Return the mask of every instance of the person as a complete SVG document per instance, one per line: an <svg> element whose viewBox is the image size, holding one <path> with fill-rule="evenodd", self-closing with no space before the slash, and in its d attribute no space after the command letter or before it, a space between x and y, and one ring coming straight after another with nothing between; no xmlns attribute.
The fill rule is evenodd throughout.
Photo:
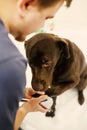
<svg viewBox="0 0 87 130"><path fill-rule="evenodd" d="M69 7L71 3L72 0L46 0L48 1L42 0L0 0L0 130L17 130L27 113L37 111L46 112L47 110L40 105L40 102L46 99L47 99L47 95L44 94L44 92L37 92L35 91L31 88L27 89L26 94L25 94L28 99L29 97L29 101L25 103L20 107L19 106L19 102L24 96L24 88L26 84L26 73L27 62L25 58L20 53L14 44L13 44L8 35L9 33L13 35L15 39L19 41L23 41L25 40L27 35L31 33L36 31L44 25L45 20L52 18L53 18L56 13L62 5L66 2L66 6ZM33 98L32 95L35 93L39 93L41 96L37 98Z"/></svg>

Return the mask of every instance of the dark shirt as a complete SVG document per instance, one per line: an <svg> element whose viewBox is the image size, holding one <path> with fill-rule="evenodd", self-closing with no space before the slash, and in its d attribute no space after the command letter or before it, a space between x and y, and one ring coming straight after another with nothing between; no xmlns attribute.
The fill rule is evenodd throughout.
<svg viewBox="0 0 87 130"><path fill-rule="evenodd" d="M9 38L8 35L8 33L2 21L0 19L0 130L13 130L15 116L19 105L19 100L23 97L24 91L24 87L26 83L26 79L25 74L27 63L26 59L21 55L19 51Z"/></svg>

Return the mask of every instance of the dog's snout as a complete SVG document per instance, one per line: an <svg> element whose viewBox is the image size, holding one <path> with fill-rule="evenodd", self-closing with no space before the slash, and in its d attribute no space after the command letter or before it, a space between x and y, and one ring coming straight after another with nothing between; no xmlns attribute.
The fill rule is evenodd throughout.
<svg viewBox="0 0 87 130"><path fill-rule="evenodd" d="M32 80L32 86L34 90L39 91L44 91L45 90L46 82L43 80Z"/></svg>
<svg viewBox="0 0 87 130"><path fill-rule="evenodd" d="M32 84L33 89L37 91L43 91L44 90L44 86L40 83L36 84Z"/></svg>
<svg viewBox="0 0 87 130"><path fill-rule="evenodd" d="M40 83L44 85L45 85L45 81L43 80L41 80Z"/></svg>

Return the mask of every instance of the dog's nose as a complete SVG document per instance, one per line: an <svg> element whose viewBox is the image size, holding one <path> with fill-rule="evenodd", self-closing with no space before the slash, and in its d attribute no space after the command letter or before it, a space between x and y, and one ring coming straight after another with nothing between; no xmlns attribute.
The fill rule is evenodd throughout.
<svg viewBox="0 0 87 130"><path fill-rule="evenodd" d="M39 91L43 91L44 89L42 88L44 88L42 84L33 84L32 87L34 90Z"/></svg>
<svg viewBox="0 0 87 130"><path fill-rule="evenodd" d="M39 91L44 91L45 87L45 81L43 80L41 80L37 82L32 82L32 86L34 90Z"/></svg>

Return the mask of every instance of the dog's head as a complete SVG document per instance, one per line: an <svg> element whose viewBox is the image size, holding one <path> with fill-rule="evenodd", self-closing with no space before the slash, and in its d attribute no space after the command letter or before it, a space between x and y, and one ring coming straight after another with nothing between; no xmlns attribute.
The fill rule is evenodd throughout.
<svg viewBox="0 0 87 130"><path fill-rule="evenodd" d="M26 54L28 61L32 71L32 83L31 81L33 89L39 91L46 91L51 84L52 83L53 73L55 69L55 67L61 57L61 54L64 53L64 55L67 59L69 56L69 50L67 44L64 43L66 42L57 36L52 34L44 33L40 33L42 34L38 34L34 36L25 42L25 46Z"/></svg>

